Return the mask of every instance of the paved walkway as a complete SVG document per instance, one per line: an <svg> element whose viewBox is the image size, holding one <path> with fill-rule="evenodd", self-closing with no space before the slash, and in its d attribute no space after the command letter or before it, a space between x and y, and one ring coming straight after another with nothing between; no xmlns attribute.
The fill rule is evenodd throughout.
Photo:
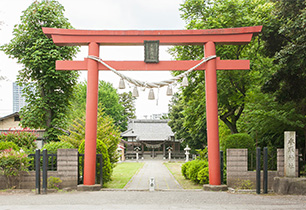
<svg viewBox="0 0 306 210"><path fill-rule="evenodd" d="M150 178L153 177L155 182L155 190L173 190L182 189L182 188L169 171L164 164L162 160L146 160L145 164L141 170L136 174L126 186L125 189L130 190L149 190L149 188Z"/></svg>
<svg viewBox="0 0 306 210"><path fill-rule="evenodd" d="M306 207L306 196L285 196L267 195L245 194L234 194L226 192L217 192L195 191L183 190L185 191L156 191L152 192L146 191L109 191L87 192L56 193L52 193L45 195L35 195L34 193L26 194L4 195L0 195L0 210L76 210L111 210L115 209L126 210L197 210L201 209L208 210L260 210L304 210Z"/></svg>

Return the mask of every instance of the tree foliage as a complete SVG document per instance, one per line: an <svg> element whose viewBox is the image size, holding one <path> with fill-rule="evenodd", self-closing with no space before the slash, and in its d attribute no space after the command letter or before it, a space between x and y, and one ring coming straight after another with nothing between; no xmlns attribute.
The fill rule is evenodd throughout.
<svg viewBox="0 0 306 210"><path fill-rule="evenodd" d="M306 3L304 0L288 1L281 0L276 2L276 7L275 11L276 15L274 22L277 22L278 27L271 28L280 38L282 44L281 48L273 48L269 50L271 54L275 53L275 63L279 65L279 69L271 77L263 87L264 92L274 93L278 102L284 103L290 101L304 104L299 108L303 109L306 115L305 101L306 95L306 88L305 83L306 79L306 75L305 71L306 67L305 57L306 51ZM273 43L270 37L267 37L268 43Z"/></svg>
<svg viewBox="0 0 306 210"><path fill-rule="evenodd" d="M42 150L46 149L49 155L50 154L57 154L57 150L60 149L72 149L74 148L73 145L68 142L50 142L46 144L44 144L44 145L42 149Z"/></svg>
<svg viewBox="0 0 306 210"><path fill-rule="evenodd" d="M117 150L118 143L120 142L120 132L117 127L117 126L114 125L114 120L101 109L98 110L97 129L97 140L101 141L106 145L111 163L115 163L118 161ZM81 142L85 140L85 122L84 118L77 118L72 124L68 131L69 131L70 135L65 135L59 136L59 139L64 142L68 142L74 146L74 148L79 148Z"/></svg>
<svg viewBox="0 0 306 210"><path fill-rule="evenodd" d="M130 96L122 98L121 97L111 83L102 80L99 81L98 100L98 104L99 108L103 109L106 115L109 115L114 121L114 122L120 129L122 131L126 130L127 126L128 117L134 117L133 113L135 110L133 102L133 99L129 99L132 101L128 101ZM77 85L74 95L72 114L72 119L75 119L77 117L84 117L86 112L86 106L87 86L87 82L82 82Z"/></svg>
<svg viewBox="0 0 306 210"><path fill-rule="evenodd" d="M57 136L62 132L58 128L66 128L67 113L69 109L70 100L72 96L72 91L78 76L77 72L69 71L55 71L55 60L71 60L77 52L77 48L69 46L55 46L51 39L47 38L42 31L42 27L63 28L73 28L64 16L64 7L58 2L54 0L43 0L41 1L34 1L23 13L20 19L21 23L14 26L13 37L9 44L6 44L0 48L12 58L17 59L17 62L23 64L24 68L20 70L17 80L19 85L25 86L24 93L28 105L23 108L20 113L21 117L21 123L23 127L38 128L46 129L47 133L47 140L57 140Z"/></svg>
<svg viewBox="0 0 306 210"><path fill-rule="evenodd" d="M193 150L193 153L195 148L203 148L207 143L207 139L205 130L202 128L206 129L206 123L201 121L203 121L201 116L195 116L194 114L191 116L185 116L186 113L185 110L187 106L183 104L183 102L182 97L178 94L176 93L173 97L169 106L169 117L170 121L168 123L171 128L175 133L175 138L183 140L183 146L189 145ZM186 117L193 118L197 122L192 125L186 125L185 122L185 118L188 118Z"/></svg>
<svg viewBox="0 0 306 210"><path fill-rule="evenodd" d="M264 46L259 37L255 37L249 45L216 45L216 55L222 59L231 59L236 60L249 59L251 63L251 71L217 71L219 117L226 125L230 129L231 133L239 133L238 121L242 115L246 104L248 95L253 87L264 82L263 77L267 77L271 71L272 59L268 58L264 55ZM274 4L266 0L249 1L233 0L187 0L182 4L180 9L183 13L181 16L187 23L186 29L204 29L227 28L261 25L268 23ZM206 135L199 135L200 132L206 132L205 83L205 71L197 71L189 74L189 86L183 89L181 98L183 110L181 112L183 116L183 127L180 129L193 130L192 135L197 134L201 141L205 142ZM203 46L179 46L171 49L170 52L177 60L197 60L203 58Z"/></svg>
<svg viewBox="0 0 306 210"><path fill-rule="evenodd" d="M127 117L129 119L136 119L135 110L136 112L135 103L135 97L132 96L132 92L129 91L128 93L124 92L120 94L119 95L119 99L120 105L121 103L124 108L124 110L123 115Z"/></svg>
<svg viewBox="0 0 306 210"><path fill-rule="evenodd" d="M291 125L287 127L298 132L298 139L297 137L298 148L302 148L304 143L304 160L306 160L306 85L306 62L305 58L306 50L306 0L291 1L281 0L279 1L275 1L274 18L272 20L275 25L269 25L267 28L274 36L269 36L265 37L267 45L267 53L275 58L274 65L277 66L277 71L271 75L264 85L261 87L263 92L271 94L273 99L279 103L277 105L274 101L275 107L280 107L282 112L280 116L284 118L283 123Z"/></svg>

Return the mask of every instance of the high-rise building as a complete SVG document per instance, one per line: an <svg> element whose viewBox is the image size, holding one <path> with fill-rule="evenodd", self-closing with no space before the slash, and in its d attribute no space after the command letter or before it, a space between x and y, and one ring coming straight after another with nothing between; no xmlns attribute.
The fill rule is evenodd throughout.
<svg viewBox="0 0 306 210"><path fill-rule="evenodd" d="M13 112L19 112L22 107L26 105L25 97L21 96L23 95L22 89L23 91L23 87L19 86L15 81L13 84Z"/></svg>

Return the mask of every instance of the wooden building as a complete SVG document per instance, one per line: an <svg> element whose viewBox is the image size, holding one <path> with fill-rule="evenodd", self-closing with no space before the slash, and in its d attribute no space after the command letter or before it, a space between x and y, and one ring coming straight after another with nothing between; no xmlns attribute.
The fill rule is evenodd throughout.
<svg viewBox="0 0 306 210"><path fill-rule="evenodd" d="M179 140L175 139L174 134L171 129L168 125L168 120L158 120L136 119L131 119L128 124L128 129L124 132L121 135L124 141L125 147L125 154L126 158L134 158L136 154L136 150L139 149L139 158L149 159L152 158L159 158L157 159L167 158L169 149L173 150L172 151L172 157L180 157L184 158L184 154L180 147L181 142Z"/></svg>

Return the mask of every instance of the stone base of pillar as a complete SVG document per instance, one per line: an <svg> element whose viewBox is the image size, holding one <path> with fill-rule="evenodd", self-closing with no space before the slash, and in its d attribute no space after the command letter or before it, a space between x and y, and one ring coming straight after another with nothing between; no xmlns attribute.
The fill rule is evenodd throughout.
<svg viewBox="0 0 306 210"><path fill-rule="evenodd" d="M99 191L101 190L101 186L100 184L97 184L93 185L78 185L77 187L77 191Z"/></svg>
<svg viewBox="0 0 306 210"><path fill-rule="evenodd" d="M206 191L227 191L228 189L227 185L212 185L207 184L203 185L203 190Z"/></svg>

